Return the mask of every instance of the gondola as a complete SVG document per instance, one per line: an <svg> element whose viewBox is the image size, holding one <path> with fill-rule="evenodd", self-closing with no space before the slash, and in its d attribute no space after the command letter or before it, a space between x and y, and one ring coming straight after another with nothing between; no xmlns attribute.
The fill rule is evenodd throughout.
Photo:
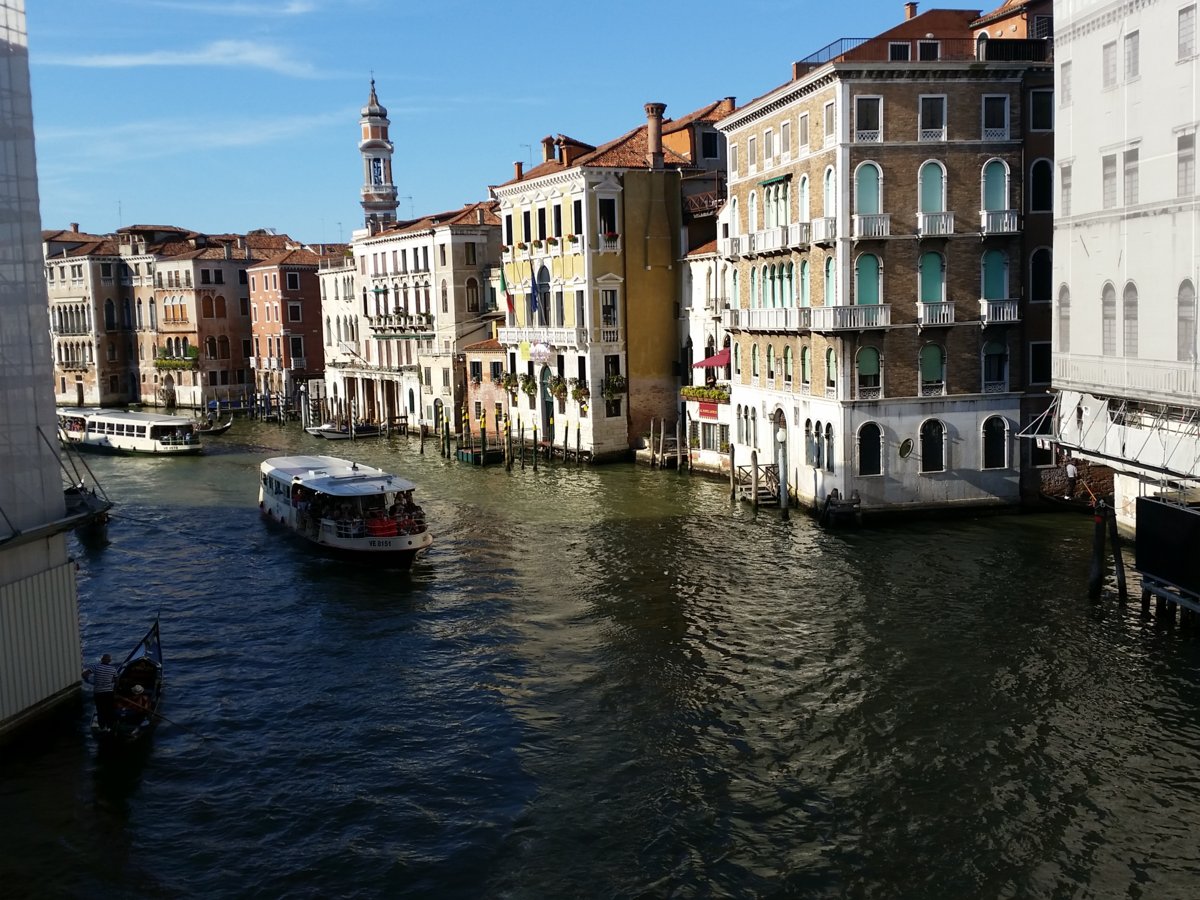
<svg viewBox="0 0 1200 900"><path fill-rule="evenodd" d="M228 421L222 424L219 423L214 420L210 422L201 422L196 425L196 431L203 435L222 435L230 429L233 423L234 419L231 413Z"/></svg>
<svg viewBox="0 0 1200 900"><path fill-rule="evenodd" d="M158 713L163 691L163 670L159 623L157 617L149 631L119 666L115 686L115 721L111 727L101 728L97 717L92 717L92 731L100 748L117 748L133 746L145 741L153 731L159 718Z"/></svg>

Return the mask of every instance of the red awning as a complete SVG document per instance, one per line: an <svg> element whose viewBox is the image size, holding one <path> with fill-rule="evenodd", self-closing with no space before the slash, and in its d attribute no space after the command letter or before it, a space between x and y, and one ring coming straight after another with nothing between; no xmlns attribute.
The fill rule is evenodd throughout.
<svg viewBox="0 0 1200 900"><path fill-rule="evenodd" d="M725 347L714 355L694 364L692 368L709 368L724 367L729 365L731 352L729 347Z"/></svg>

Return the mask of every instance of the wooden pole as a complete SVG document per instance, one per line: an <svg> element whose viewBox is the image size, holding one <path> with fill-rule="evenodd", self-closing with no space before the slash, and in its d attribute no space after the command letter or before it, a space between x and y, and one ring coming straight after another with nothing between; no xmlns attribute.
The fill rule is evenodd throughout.
<svg viewBox="0 0 1200 900"><path fill-rule="evenodd" d="M758 497L760 481L760 476L757 455L757 449L751 451L752 485L752 507L757 510L758 504Z"/></svg>
<svg viewBox="0 0 1200 900"><path fill-rule="evenodd" d="M519 428L519 448L520 454L521 470L524 471L526 466L525 455L524 422L522 421Z"/></svg>
<svg viewBox="0 0 1200 900"><path fill-rule="evenodd" d="M659 464L658 462L659 468L665 468L665 434L666 430L665 419L660 423L659 440L659 451L658 456Z"/></svg>
<svg viewBox="0 0 1200 900"><path fill-rule="evenodd" d="M532 426L533 461L533 469L536 473L538 469L538 431L537 424L535 421Z"/></svg>
<svg viewBox="0 0 1200 900"><path fill-rule="evenodd" d="M569 422L564 426L563 443L563 462L565 466L569 458L568 448L569 430Z"/></svg>
<svg viewBox="0 0 1200 900"><path fill-rule="evenodd" d="M1105 545L1105 528L1106 506L1102 500L1097 505L1094 517L1093 551L1089 569L1088 595L1090 599L1098 599L1101 594L1104 567Z"/></svg>
<svg viewBox="0 0 1200 900"><path fill-rule="evenodd" d="M1109 508L1107 517L1109 526L1109 537L1112 545L1119 600L1122 604L1128 601L1128 595L1125 570L1115 508Z"/></svg>
<svg viewBox="0 0 1200 900"><path fill-rule="evenodd" d="M419 454L424 456L424 450L426 434L426 425L422 422L419 428Z"/></svg>
<svg viewBox="0 0 1200 900"><path fill-rule="evenodd" d="M581 465L581 422L577 423L576 444L576 461L577 465Z"/></svg>
<svg viewBox="0 0 1200 900"><path fill-rule="evenodd" d="M735 447L731 441L729 451L730 479L730 501L736 499L737 471L735 456Z"/></svg>
<svg viewBox="0 0 1200 900"><path fill-rule="evenodd" d="M650 467L654 469L655 461L655 445L654 441L655 433L655 421L652 417L650 420L650 429L648 443L648 447L650 451Z"/></svg>
<svg viewBox="0 0 1200 900"><path fill-rule="evenodd" d="M676 466L677 472L682 471L682 441L683 421L681 417L676 423Z"/></svg>

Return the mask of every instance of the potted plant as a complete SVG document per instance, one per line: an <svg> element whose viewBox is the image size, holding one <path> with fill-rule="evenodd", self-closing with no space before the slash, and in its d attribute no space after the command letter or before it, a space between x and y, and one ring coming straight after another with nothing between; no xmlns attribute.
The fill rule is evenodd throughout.
<svg viewBox="0 0 1200 900"><path fill-rule="evenodd" d="M500 383L501 387L507 392L514 395L519 385L519 380L516 374L511 372L506 372L501 376Z"/></svg>
<svg viewBox="0 0 1200 900"><path fill-rule="evenodd" d="M516 246L518 250L525 250L527 245L523 242L518 242Z"/></svg>
<svg viewBox="0 0 1200 900"><path fill-rule="evenodd" d="M536 394L538 385L536 379L526 373L522 373L519 377L519 385L521 390L528 396L532 398Z"/></svg>
<svg viewBox="0 0 1200 900"><path fill-rule="evenodd" d="M619 237L619 233L612 231L607 231L603 233L606 240L613 241L617 240Z"/></svg>
<svg viewBox="0 0 1200 900"><path fill-rule="evenodd" d="M583 382L576 378L572 378L569 382L570 390L572 399L582 406L586 406L585 401L590 398L590 391L586 382Z"/></svg>
<svg viewBox="0 0 1200 900"><path fill-rule="evenodd" d="M532 240L532 248L536 249L540 248L543 242L539 239Z"/></svg>
<svg viewBox="0 0 1200 900"><path fill-rule="evenodd" d="M549 394L559 400L564 400L568 392L568 386L566 380L562 377L558 375L553 375L548 382Z"/></svg>
<svg viewBox="0 0 1200 900"><path fill-rule="evenodd" d="M573 233L570 233L566 235L567 240L573 243L578 241L579 239L577 235Z"/></svg>
<svg viewBox="0 0 1200 900"><path fill-rule="evenodd" d="M507 252L510 249L508 245L504 244L500 244L500 252L503 253Z"/></svg>
<svg viewBox="0 0 1200 900"><path fill-rule="evenodd" d="M551 246L555 246L558 242L556 237L552 236L546 238L547 245Z"/></svg>
<svg viewBox="0 0 1200 900"><path fill-rule="evenodd" d="M606 400L610 400L615 399L625 393L627 389L627 382L625 376L618 374L613 374L606 377L603 384L602 393Z"/></svg>

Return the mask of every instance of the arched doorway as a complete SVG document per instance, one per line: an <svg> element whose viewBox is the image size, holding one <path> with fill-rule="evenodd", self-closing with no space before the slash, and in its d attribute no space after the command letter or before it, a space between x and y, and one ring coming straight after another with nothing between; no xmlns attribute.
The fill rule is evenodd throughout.
<svg viewBox="0 0 1200 900"><path fill-rule="evenodd" d="M433 403L434 421L433 426L435 433L441 433L443 422L444 410L444 406L443 402L440 398L436 398Z"/></svg>
<svg viewBox="0 0 1200 900"><path fill-rule="evenodd" d="M550 366L543 366L539 380L540 414L540 428L544 440L552 445L554 441L554 399L550 391L549 384L551 373Z"/></svg>
<svg viewBox="0 0 1200 900"><path fill-rule="evenodd" d="M415 392L410 388L408 392L408 410L409 414L415 417L417 412L415 396Z"/></svg>

